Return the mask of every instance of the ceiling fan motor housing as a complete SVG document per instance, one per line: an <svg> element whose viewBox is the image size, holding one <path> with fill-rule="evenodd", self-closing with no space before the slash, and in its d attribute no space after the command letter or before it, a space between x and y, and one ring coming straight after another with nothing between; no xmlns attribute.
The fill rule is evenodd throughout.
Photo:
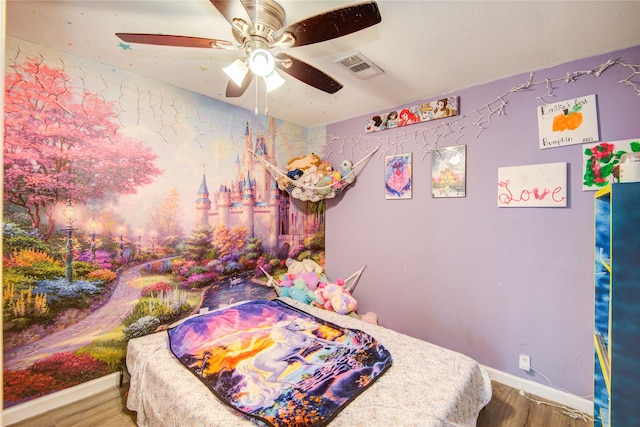
<svg viewBox="0 0 640 427"><path fill-rule="evenodd" d="M263 48L267 48L273 41L273 35L275 31L283 28L286 16L283 8L276 2L269 0L243 0L242 2L253 25L252 29L248 26L249 34L240 31L234 27L233 31L233 35L236 40L244 45L248 43L254 45L246 47Z"/></svg>

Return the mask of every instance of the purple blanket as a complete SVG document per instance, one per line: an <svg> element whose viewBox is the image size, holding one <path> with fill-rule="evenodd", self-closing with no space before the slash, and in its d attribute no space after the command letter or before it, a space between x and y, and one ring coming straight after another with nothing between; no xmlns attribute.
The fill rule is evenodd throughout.
<svg viewBox="0 0 640 427"><path fill-rule="evenodd" d="M388 351L371 336L361 331L338 326L303 312L281 301L256 300L242 303L188 319L168 331L172 353L222 401L259 425L276 426L324 426L391 366L392 358Z"/></svg>

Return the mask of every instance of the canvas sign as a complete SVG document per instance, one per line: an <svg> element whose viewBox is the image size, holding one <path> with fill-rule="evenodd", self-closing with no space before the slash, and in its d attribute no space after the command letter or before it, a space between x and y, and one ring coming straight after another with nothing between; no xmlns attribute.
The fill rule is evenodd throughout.
<svg viewBox="0 0 640 427"><path fill-rule="evenodd" d="M567 162L554 163L504 167L498 168L498 193L497 197L498 207L567 207Z"/></svg>

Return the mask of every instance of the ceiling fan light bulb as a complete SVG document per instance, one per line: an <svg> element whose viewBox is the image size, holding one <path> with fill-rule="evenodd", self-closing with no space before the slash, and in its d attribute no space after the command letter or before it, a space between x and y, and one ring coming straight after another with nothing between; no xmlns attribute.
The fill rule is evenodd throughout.
<svg viewBox="0 0 640 427"><path fill-rule="evenodd" d="M233 63L223 69L223 70L235 84L239 87L241 87L243 79L248 73L249 69L243 61L237 58Z"/></svg>
<svg viewBox="0 0 640 427"><path fill-rule="evenodd" d="M274 69L272 73L264 77L266 88L266 92L271 92L284 84L285 80L280 76L278 72Z"/></svg>
<svg viewBox="0 0 640 427"><path fill-rule="evenodd" d="M275 67L275 61L271 53L266 50L262 49L255 49L251 54L249 58L249 66L252 72L258 76L265 77L269 75L274 71Z"/></svg>

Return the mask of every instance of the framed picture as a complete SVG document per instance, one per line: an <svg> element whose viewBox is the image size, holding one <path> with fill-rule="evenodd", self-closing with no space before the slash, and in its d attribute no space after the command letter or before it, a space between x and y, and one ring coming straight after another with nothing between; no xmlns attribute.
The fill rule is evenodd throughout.
<svg viewBox="0 0 640 427"><path fill-rule="evenodd" d="M412 199L412 153L404 153L385 157L385 199Z"/></svg>
<svg viewBox="0 0 640 427"><path fill-rule="evenodd" d="M432 198L438 198L461 197L466 197L466 144L457 146L435 149L432 152Z"/></svg>

